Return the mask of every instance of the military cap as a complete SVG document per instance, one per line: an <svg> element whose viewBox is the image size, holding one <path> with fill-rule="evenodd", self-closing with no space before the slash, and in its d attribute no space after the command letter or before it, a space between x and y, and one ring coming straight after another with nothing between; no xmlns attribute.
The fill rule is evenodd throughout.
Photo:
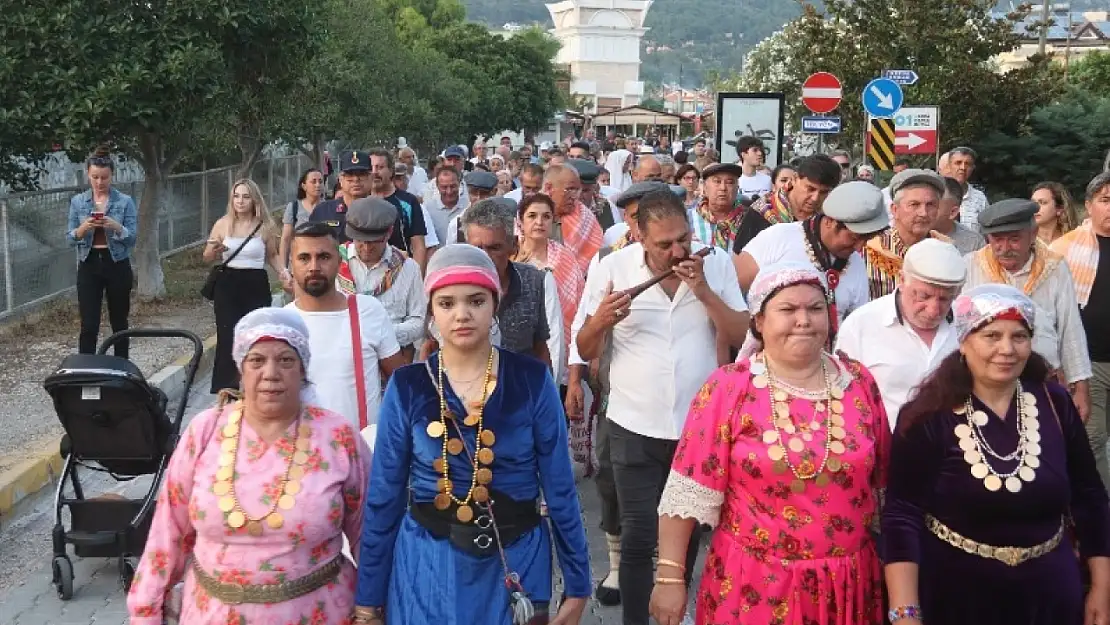
<svg viewBox="0 0 1110 625"><path fill-rule="evenodd" d="M340 172L358 172L370 170L370 159L368 154L363 151L356 150L354 151L345 151L341 153L339 167Z"/></svg>

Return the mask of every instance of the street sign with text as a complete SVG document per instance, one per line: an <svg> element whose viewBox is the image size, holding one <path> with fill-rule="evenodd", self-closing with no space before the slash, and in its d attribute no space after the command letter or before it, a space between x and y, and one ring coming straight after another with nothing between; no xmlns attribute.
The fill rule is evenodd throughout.
<svg viewBox="0 0 1110 625"><path fill-rule="evenodd" d="M913 106L901 108L892 118L895 125L895 141L894 149L896 154L901 155L919 154L924 155L936 153L939 143L939 109L935 106Z"/></svg>
<svg viewBox="0 0 1110 625"><path fill-rule="evenodd" d="M833 134L841 132L842 126L841 118L837 116L830 117L820 116L804 116L801 121L801 126L802 132L808 133L825 134Z"/></svg>
<svg viewBox="0 0 1110 625"><path fill-rule="evenodd" d="M900 85L905 85L909 86L917 83L919 79L919 75L912 69L888 69L882 71L882 77L890 80Z"/></svg>

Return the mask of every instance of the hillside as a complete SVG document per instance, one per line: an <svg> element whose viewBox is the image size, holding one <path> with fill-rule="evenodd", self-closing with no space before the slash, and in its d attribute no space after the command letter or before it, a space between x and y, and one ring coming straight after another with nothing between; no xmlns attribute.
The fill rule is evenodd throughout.
<svg viewBox="0 0 1110 625"><path fill-rule="evenodd" d="M681 81L686 87L700 86L706 70L723 71L739 69L745 51L801 13L798 4L792 0L656 0L649 11L645 25L650 29L645 37L641 80L653 83ZM552 25L544 0L463 0L470 20L482 22L494 27L500 27L507 23Z"/></svg>

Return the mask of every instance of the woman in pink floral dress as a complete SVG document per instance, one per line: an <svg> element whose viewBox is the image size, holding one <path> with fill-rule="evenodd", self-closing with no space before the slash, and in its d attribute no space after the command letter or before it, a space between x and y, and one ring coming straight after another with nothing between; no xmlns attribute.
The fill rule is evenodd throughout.
<svg viewBox="0 0 1110 625"><path fill-rule="evenodd" d="M790 264L766 267L756 278L748 295L754 316L751 335L737 363L716 370L693 401L661 501L657 576L651 604L652 614L661 625L679 625L687 603L683 565L688 537L697 522L715 527L696 599L696 622L700 625L869 625L883 623L880 567L872 534L885 477L889 430L877 387L871 375L858 363L823 352L829 326L824 277L810 266Z"/></svg>
<svg viewBox="0 0 1110 625"><path fill-rule="evenodd" d="M278 308L262 308L245 315L236 326L233 355L242 375L243 399L202 412L189 423L171 459L159 497L146 547L127 600L132 625L162 625L165 619L189 625L337 625L352 622L355 567L341 552L345 535L358 553L363 497L371 456L361 437L342 416L313 406L305 374L309 362L308 331L297 314Z"/></svg>

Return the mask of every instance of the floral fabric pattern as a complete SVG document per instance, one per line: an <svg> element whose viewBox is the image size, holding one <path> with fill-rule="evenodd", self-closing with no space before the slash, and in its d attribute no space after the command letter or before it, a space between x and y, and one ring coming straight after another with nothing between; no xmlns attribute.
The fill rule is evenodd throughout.
<svg viewBox="0 0 1110 625"><path fill-rule="evenodd" d="M213 491L224 438L223 432L234 405L204 411L188 425L171 459L158 497L150 534L127 600L132 625L162 625L165 594L177 583L184 581L180 623L191 625L274 625L345 624L350 622L356 576L354 564L346 560L335 581L297 599L277 604L226 605L206 593L195 581L192 562L221 582L256 585L281 583L303 577L341 554L345 535L357 550L361 527L364 491L372 455L363 440L340 414L309 406L302 412L302 421L312 429L301 486L291 510L278 509L285 519L279 530L265 527L261 536L251 536L245 527L230 529L218 505L220 498ZM295 423L273 443L264 442L243 420L234 477L234 492L248 516L261 515L272 507L298 436Z"/></svg>
<svg viewBox="0 0 1110 625"><path fill-rule="evenodd" d="M835 456L840 464L824 486L806 479L804 491L798 494L790 487L796 480L791 471L770 458L763 434L772 430L770 387L756 387L749 360L723 367L711 376L694 400L672 465L672 474L659 513L698 519L715 527L697 595L697 625L765 624L770 625L856 625L882 622L883 612L879 562L871 529L878 517L890 439L885 413L874 378L860 364L842 358L836 384L843 391L844 453ZM790 452L790 459L800 474L811 473L825 457L826 436L819 430L799 453ZM704 507L687 516L680 490L705 489L720 495L716 519L702 518ZM792 417L804 420L815 414L817 400L795 397L789 399Z"/></svg>

